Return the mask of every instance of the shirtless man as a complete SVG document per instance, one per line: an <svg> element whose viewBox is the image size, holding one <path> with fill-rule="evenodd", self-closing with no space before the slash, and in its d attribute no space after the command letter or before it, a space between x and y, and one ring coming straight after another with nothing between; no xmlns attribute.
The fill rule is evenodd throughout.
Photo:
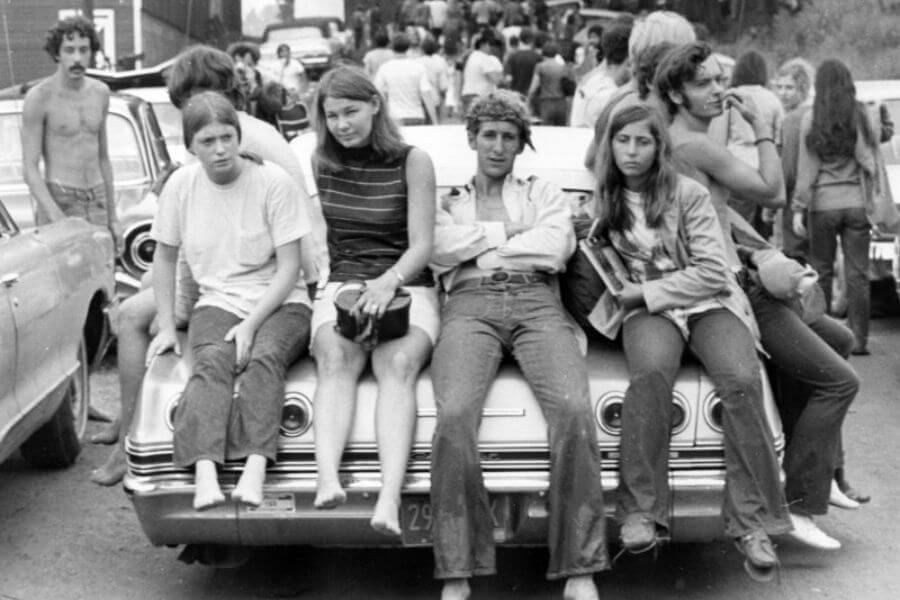
<svg viewBox="0 0 900 600"><path fill-rule="evenodd" d="M754 505L754 518L765 518L760 523L768 533L787 533L800 542L819 549L837 550L842 544L822 531L813 521L813 516L826 513L835 450L844 416L857 391L859 380L851 367L827 341L842 338L844 327L825 315L805 321L786 303L773 296L753 272L745 270L732 243L727 244L732 270L749 276L739 278L749 299L759 327L761 344L779 376L804 384L809 391L805 398L789 393L775 396L781 410L799 414L785 452L783 467L786 474L784 495L778 490L766 490L768 503ZM673 155L683 172L707 186L724 232L739 226L740 217L726 208L731 193L775 209L784 203L782 168L771 129L747 97L722 88L722 69L708 45L699 41L676 48L664 57L656 72L656 86L673 119L669 129ZM722 113L726 102L739 111L754 130L759 165L757 170L738 159L707 134L711 120ZM752 538L741 536L737 541L751 568L769 571L777 559L766 533ZM783 503L786 498L789 509L789 527L784 527Z"/></svg>
<svg viewBox="0 0 900 600"><path fill-rule="evenodd" d="M119 244L121 229L116 215L112 168L108 153L106 121L109 105L109 88L103 83L85 76L93 55L100 47L98 36L91 23L82 17L73 17L61 21L48 31L45 49L58 65L55 73L29 90L25 97L23 113L22 142L25 181L37 203L36 223L45 224L67 216L79 216L95 224L107 226ZM42 158L44 165L43 177L38 167Z"/></svg>

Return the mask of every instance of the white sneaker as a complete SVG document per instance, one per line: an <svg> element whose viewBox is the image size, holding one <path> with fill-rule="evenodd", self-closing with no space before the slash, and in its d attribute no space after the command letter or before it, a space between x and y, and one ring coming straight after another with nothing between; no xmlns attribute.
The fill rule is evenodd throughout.
<svg viewBox="0 0 900 600"><path fill-rule="evenodd" d="M800 542L811 547L823 550L837 550L841 548L841 544L838 540L831 537L824 532L816 525L811 517L800 515L792 514L790 516L794 529L788 533L791 537Z"/></svg>
<svg viewBox="0 0 900 600"><path fill-rule="evenodd" d="M857 509L860 507L860 503L845 495L840 489L836 481L832 480L829 498L829 504L844 509Z"/></svg>

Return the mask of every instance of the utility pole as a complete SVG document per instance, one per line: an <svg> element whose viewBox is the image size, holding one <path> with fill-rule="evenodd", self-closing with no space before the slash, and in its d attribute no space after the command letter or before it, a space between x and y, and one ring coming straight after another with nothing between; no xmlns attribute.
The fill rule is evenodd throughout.
<svg viewBox="0 0 900 600"><path fill-rule="evenodd" d="M83 0L82 3L83 6L82 11L85 18L93 23L94 4L94 0Z"/></svg>

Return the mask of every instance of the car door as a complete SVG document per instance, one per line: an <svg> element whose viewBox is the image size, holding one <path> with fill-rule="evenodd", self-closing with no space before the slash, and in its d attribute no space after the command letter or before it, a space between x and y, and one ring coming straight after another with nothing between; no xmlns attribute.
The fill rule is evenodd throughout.
<svg viewBox="0 0 900 600"><path fill-rule="evenodd" d="M15 398L16 336L11 303L7 287L7 283L4 279L0 284L0 440L4 439L6 430L10 425L19 410ZM0 212L0 256L4 256L6 244L10 241L13 231L9 228L9 224L4 220L4 215Z"/></svg>
<svg viewBox="0 0 900 600"><path fill-rule="evenodd" d="M14 375L16 399L20 409L26 412L63 380L59 333L65 325L67 317L58 308L61 301L61 291L55 262L48 247L40 241L38 230L19 231L0 201L0 213L8 231L3 240L3 246L0 252L0 279L14 323L15 335L15 360ZM40 229L56 227L56 223Z"/></svg>

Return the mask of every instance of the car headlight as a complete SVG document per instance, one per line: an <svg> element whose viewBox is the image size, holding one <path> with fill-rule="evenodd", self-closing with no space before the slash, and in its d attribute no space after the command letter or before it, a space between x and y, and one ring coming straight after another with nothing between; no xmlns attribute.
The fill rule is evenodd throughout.
<svg viewBox="0 0 900 600"><path fill-rule="evenodd" d="M311 401L302 393L292 392L287 394L282 410L281 425L280 430L281 434L287 437L299 437L308 431L312 424L313 420L313 410Z"/></svg>

